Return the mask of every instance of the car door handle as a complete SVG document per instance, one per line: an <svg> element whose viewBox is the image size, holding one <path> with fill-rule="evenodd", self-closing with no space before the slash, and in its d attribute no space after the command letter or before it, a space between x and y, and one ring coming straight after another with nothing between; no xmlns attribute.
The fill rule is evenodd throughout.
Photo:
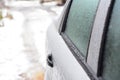
<svg viewBox="0 0 120 80"><path fill-rule="evenodd" d="M47 58L47 64L51 67L53 67L53 59L52 54L49 54Z"/></svg>

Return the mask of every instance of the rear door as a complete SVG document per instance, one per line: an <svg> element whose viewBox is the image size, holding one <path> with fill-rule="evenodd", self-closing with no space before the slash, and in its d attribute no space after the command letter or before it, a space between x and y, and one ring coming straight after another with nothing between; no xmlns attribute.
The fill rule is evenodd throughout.
<svg viewBox="0 0 120 80"><path fill-rule="evenodd" d="M52 72L51 74L55 74L52 78L51 80L92 80L96 79L97 74L97 70L98 66L93 67L92 64L93 60L99 61L98 60L98 56L96 59L90 59L92 58L91 55L92 54L90 50L89 52L89 43L91 47L93 45L91 44L90 43L91 39L91 35L95 19L96 19L97 12L99 4L99 2L102 3L98 0L71 0L71 4L67 13L64 19L60 28L60 35L57 30L56 27L52 26L48 29L48 43L50 50L51 54L52 52L53 62L53 68L51 68ZM104 23L106 18L106 15L101 15L105 18L100 18L100 20L103 19L102 27L104 27ZM110 0L109 1L107 6L106 3L104 7L108 6L105 9L106 12L103 13L107 13L107 11ZM102 34L103 29L99 34L103 35ZM97 62L93 65L97 65L98 64ZM97 35L92 35L93 37L93 38ZM100 38L99 37L101 43L101 36ZM103 4L104 2L102 2L103 6L105 4ZM98 51L98 55L99 57L99 53ZM94 55L94 54L92 55L93 57ZM103 1L105 0L100 0ZM88 61L91 60L90 62Z"/></svg>
<svg viewBox="0 0 120 80"><path fill-rule="evenodd" d="M86 61L87 57L88 48L91 34L94 22L97 10L99 2L99 0L73 0L69 11L68 16L65 22L61 33L64 40L66 44L69 49L70 53L66 52L63 56L66 54L67 54L65 59L64 63L67 63L66 64L65 68L66 67L65 71L67 68L69 72L64 72L64 74L68 75L64 77L66 77L70 78L66 80L90 80L90 79L95 77L90 74L93 74L89 71L88 66Z"/></svg>

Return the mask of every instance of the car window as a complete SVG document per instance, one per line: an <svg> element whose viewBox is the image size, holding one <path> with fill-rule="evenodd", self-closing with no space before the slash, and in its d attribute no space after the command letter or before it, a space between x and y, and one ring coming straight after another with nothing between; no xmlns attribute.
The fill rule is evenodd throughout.
<svg viewBox="0 0 120 80"><path fill-rule="evenodd" d="M69 38L72 42L78 49L82 54L84 56L86 56L87 52L87 50L89 42L90 35L94 20L95 15L99 0L73 0L72 4L71 5L70 12L69 12L67 21L66 26L65 33Z"/></svg>
<svg viewBox="0 0 120 80"><path fill-rule="evenodd" d="M103 63L103 71L102 76L103 80L116 80L120 79L120 61L119 63L120 59L120 4L119 6L120 0L116 0L113 10L111 17L110 23L109 25L107 37L106 42L104 54L103 60L104 58Z"/></svg>

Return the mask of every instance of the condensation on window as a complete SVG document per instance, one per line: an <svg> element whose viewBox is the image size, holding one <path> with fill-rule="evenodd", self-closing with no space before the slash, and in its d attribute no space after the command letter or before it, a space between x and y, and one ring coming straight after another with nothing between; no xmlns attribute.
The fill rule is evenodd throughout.
<svg viewBox="0 0 120 80"><path fill-rule="evenodd" d="M88 45L91 31L93 25L94 19L96 12L99 1L100 0L73 0L72 7L71 5L70 13L69 13L66 25L66 29L65 32L67 35L75 45L80 51L83 55L84 56L86 56L87 52Z"/></svg>

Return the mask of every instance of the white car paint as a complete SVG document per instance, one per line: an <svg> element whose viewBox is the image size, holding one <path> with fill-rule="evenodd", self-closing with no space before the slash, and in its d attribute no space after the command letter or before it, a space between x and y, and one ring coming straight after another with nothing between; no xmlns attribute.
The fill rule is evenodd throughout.
<svg viewBox="0 0 120 80"><path fill-rule="evenodd" d="M51 79L47 78L45 79L48 80L65 80L63 79L68 80L90 80L90 79L82 67L75 58L67 46L65 42L61 36L58 32L58 31L55 25L54 24L52 25L48 28L47 38L48 42L48 49L51 49L48 51L51 51L53 58L54 67L53 68L49 68L48 73L47 71L47 75L56 77L57 76L57 79L55 78L56 79L52 78ZM50 75L50 71L52 72ZM57 71L57 75L56 74Z"/></svg>

